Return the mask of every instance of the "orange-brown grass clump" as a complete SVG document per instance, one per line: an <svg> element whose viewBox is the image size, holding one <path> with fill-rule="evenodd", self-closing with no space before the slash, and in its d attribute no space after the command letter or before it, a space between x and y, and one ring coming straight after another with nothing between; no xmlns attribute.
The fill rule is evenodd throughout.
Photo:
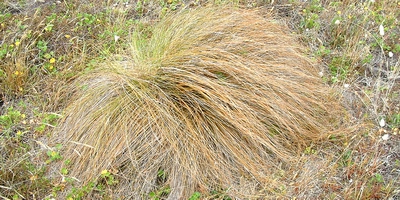
<svg viewBox="0 0 400 200"><path fill-rule="evenodd" d="M300 52L301 48L283 26L252 11L229 8L204 8L182 11L165 17L146 34L135 33L130 48L122 58L112 60L77 79L71 87L74 97L65 112L65 117L58 130L58 138L65 142L63 156L71 161L69 168L70 174L84 183L97 178L102 171L114 169L119 178L120 187L114 193L127 198L145 198L159 184L169 185L168 196L171 200L186 198L195 191L210 191L214 188L227 188L232 196L243 197L253 194L242 188L252 185L267 192L276 187L272 175L281 163L288 163L311 142L317 142L340 130L340 123L333 119L341 117L341 107L331 96L330 90L316 75L316 67ZM161 170L165 176L161 184L159 176Z"/></svg>

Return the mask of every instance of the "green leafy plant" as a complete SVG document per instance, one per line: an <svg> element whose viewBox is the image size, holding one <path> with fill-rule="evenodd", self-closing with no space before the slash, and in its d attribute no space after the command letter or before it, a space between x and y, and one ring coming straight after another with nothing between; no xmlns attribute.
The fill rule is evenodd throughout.
<svg viewBox="0 0 400 200"><path fill-rule="evenodd" d="M391 118L390 119L390 126L393 128L400 128L400 113L396 113L398 114L393 114Z"/></svg>
<svg viewBox="0 0 400 200"><path fill-rule="evenodd" d="M39 50L39 54L40 56L44 56L47 52L48 48L48 42L41 40L39 40L36 45L36 46Z"/></svg>
<svg viewBox="0 0 400 200"><path fill-rule="evenodd" d="M54 13L50 14L52 15L46 17L46 27L45 25L44 30L47 32L51 32L53 30L54 24L55 19L56 21L57 15Z"/></svg>
<svg viewBox="0 0 400 200"><path fill-rule="evenodd" d="M226 189L218 188L211 191L211 193L212 197L216 199L228 200L232 200L232 198L228 195L226 194L227 190Z"/></svg>
<svg viewBox="0 0 400 200"><path fill-rule="evenodd" d="M43 119L41 124L34 129L42 134L46 129L46 127L55 127L57 123L57 118L58 120L61 116L59 114L53 113L44 113L39 115L44 115Z"/></svg>
<svg viewBox="0 0 400 200"><path fill-rule="evenodd" d="M103 170L101 173L101 178L102 178L107 182L105 183L109 186L114 185L119 182L115 179L115 178L113 174L109 171L107 170Z"/></svg>
<svg viewBox="0 0 400 200"><path fill-rule="evenodd" d="M301 28L302 26L303 31L307 29L313 29L313 28L317 29L320 27L319 16L320 13L323 9L322 4L321 6L320 0L312 0L310 3L310 5L306 7L303 11L303 15L304 17L302 21L300 23Z"/></svg>
<svg viewBox="0 0 400 200"><path fill-rule="evenodd" d="M60 153L60 151L62 147L62 145L61 144L57 144L53 150L49 150L47 151L47 155L49 159L46 162L48 163L62 159L62 157Z"/></svg>
<svg viewBox="0 0 400 200"><path fill-rule="evenodd" d="M167 194L170 194L171 190L172 189L168 186L165 186L163 187L158 189L158 190L150 192L149 195L150 199L155 200L159 200L164 197L169 195Z"/></svg>
<svg viewBox="0 0 400 200"><path fill-rule="evenodd" d="M201 198L201 193L199 192L194 192L189 198L189 200L200 200Z"/></svg>
<svg viewBox="0 0 400 200"><path fill-rule="evenodd" d="M349 166L353 164L352 155L352 151L350 150L346 150L348 151L344 152L344 154L343 154L341 162L342 162L343 166Z"/></svg>
<svg viewBox="0 0 400 200"><path fill-rule="evenodd" d="M351 68L351 60L345 57L334 57L329 65L329 68L331 72L331 82L334 83L335 83L346 80L349 76L351 71L350 66Z"/></svg>
<svg viewBox="0 0 400 200"><path fill-rule="evenodd" d="M7 133L10 133L12 127L21 121L24 117L24 116L20 111L16 110L12 107L10 107L6 110L8 111L3 115L0 116L0 124L4 129L3 131Z"/></svg>
<svg viewBox="0 0 400 200"><path fill-rule="evenodd" d="M69 200L79 200L84 199L84 197L92 192L96 187L96 186L95 182L92 181L79 188L75 187L71 189L71 191L67 194L66 199Z"/></svg>

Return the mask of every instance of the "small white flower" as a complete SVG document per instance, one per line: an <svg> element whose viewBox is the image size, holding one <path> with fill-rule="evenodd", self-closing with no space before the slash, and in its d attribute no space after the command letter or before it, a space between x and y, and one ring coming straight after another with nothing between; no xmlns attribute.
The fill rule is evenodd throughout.
<svg viewBox="0 0 400 200"><path fill-rule="evenodd" d="M335 23L336 25L340 24L340 20L336 20Z"/></svg>
<svg viewBox="0 0 400 200"><path fill-rule="evenodd" d="M306 31L307 32L310 30L307 28Z"/></svg>
<svg viewBox="0 0 400 200"><path fill-rule="evenodd" d="M382 140L386 141L387 140L390 138L389 134L386 134L382 136Z"/></svg>
<svg viewBox="0 0 400 200"><path fill-rule="evenodd" d="M348 84L344 84L344 88L349 88L350 85Z"/></svg>
<svg viewBox="0 0 400 200"><path fill-rule="evenodd" d="M118 41L120 37L116 35L114 35L114 39L116 43Z"/></svg>
<svg viewBox="0 0 400 200"><path fill-rule="evenodd" d="M379 33L381 36L385 36L383 35L385 34L383 25L381 24L379 27Z"/></svg>
<svg viewBox="0 0 400 200"><path fill-rule="evenodd" d="M320 71L319 74L320 77L324 77L322 76L324 75L322 71Z"/></svg>
<svg viewBox="0 0 400 200"><path fill-rule="evenodd" d="M379 123L380 126L383 127L386 125L385 120L382 118Z"/></svg>
<svg viewBox="0 0 400 200"><path fill-rule="evenodd" d="M389 57L393 57L393 52L389 52L388 55Z"/></svg>

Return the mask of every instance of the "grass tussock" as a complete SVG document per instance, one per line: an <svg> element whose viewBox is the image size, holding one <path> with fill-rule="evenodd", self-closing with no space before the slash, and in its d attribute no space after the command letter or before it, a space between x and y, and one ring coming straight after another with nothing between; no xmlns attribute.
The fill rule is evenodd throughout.
<svg viewBox="0 0 400 200"><path fill-rule="evenodd" d="M279 186L273 181L272 170L278 168L279 163L289 161L312 142L317 142L342 130L340 121L335 119L343 117L342 109L337 100L332 98L330 89L322 83L312 62L301 53L301 48L282 25L258 15L256 11L233 9L202 8L167 15L150 31L134 33L130 46L123 56L109 61L77 79L70 88L73 93L73 98L58 129L58 139L65 143L65 159L72 161L68 166L70 176L75 177L85 183L96 178L105 170L113 170L123 185L116 195L127 197L146 195L159 184L169 185L168 195L171 200L187 197L196 190L209 191L216 187L230 188L230 193L239 197L247 194L241 188L245 183L270 190ZM164 176L160 182L160 171Z"/></svg>

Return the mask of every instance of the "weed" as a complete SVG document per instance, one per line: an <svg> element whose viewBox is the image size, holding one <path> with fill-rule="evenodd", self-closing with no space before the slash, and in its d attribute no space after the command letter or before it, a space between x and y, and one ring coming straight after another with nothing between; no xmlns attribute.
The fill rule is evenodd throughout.
<svg viewBox="0 0 400 200"><path fill-rule="evenodd" d="M78 21L77 23L78 27L84 27L88 28L89 32L90 31L92 26L91 25L95 23L96 21L97 23L97 19L96 16L88 13L80 13L77 15Z"/></svg>
<svg viewBox="0 0 400 200"><path fill-rule="evenodd" d="M71 191L66 197L67 200L79 200L84 198L85 196L86 195L90 193L94 190L96 185L95 184L94 182L90 182L80 188L75 188L75 187L71 189Z"/></svg>
<svg viewBox="0 0 400 200"><path fill-rule="evenodd" d="M66 168L62 168L60 171L61 174L64 175L68 175L68 169Z"/></svg>
<svg viewBox="0 0 400 200"><path fill-rule="evenodd" d="M56 127L57 119L59 119L61 116L59 114L53 113L44 113L39 115L44 118L42 118L42 123L34 129L40 133L43 133L46 129L46 127Z"/></svg>
<svg viewBox="0 0 400 200"><path fill-rule="evenodd" d="M316 152L317 151L310 146L309 146L305 148L304 152L306 155L315 154Z"/></svg>
<svg viewBox="0 0 400 200"><path fill-rule="evenodd" d="M377 184L382 183L384 182L384 180L381 174L377 173L371 178L371 183L374 184L379 183Z"/></svg>
<svg viewBox="0 0 400 200"><path fill-rule="evenodd" d="M201 193L199 192L194 192L189 198L189 200L197 200L201 199Z"/></svg>
<svg viewBox="0 0 400 200"><path fill-rule="evenodd" d="M45 176L47 169L45 166L32 162L29 152L31 147L19 140L7 140L6 138L0 137L1 146L0 165L0 184L2 189L1 193L2 197L17 199L23 199L30 198L32 193L37 194L34 196L43 196L52 186L50 179Z"/></svg>
<svg viewBox="0 0 400 200"><path fill-rule="evenodd" d="M45 162L48 163L62 159L62 157L59 152L62 147L62 145L61 144L57 144L54 149L47 151L47 155L49 159Z"/></svg>
<svg viewBox="0 0 400 200"><path fill-rule="evenodd" d="M352 159L352 151L350 150L348 150L344 152L341 159L341 165L345 167L346 167L350 166L354 164L354 161Z"/></svg>
<svg viewBox="0 0 400 200"><path fill-rule="evenodd" d="M329 65L329 66L331 73L331 82L334 83L338 83L336 82L347 80L350 72L351 74L351 70L350 66L352 66L351 63L351 62L348 58L338 57L334 57Z"/></svg>
<svg viewBox="0 0 400 200"><path fill-rule="evenodd" d="M305 31L311 29L319 29L320 25L319 18L319 14L323 9L323 7L321 5L320 0L312 0L309 6L303 10L303 14L304 18L303 19L300 23L300 26L304 32Z"/></svg>
<svg viewBox="0 0 400 200"><path fill-rule="evenodd" d="M396 113L398 114L393 114L390 119L390 125L388 125L392 128L400 128L400 113Z"/></svg>
<svg viewBox="0 0 400 200"><path fill-rule="evenodd" d="M317 51L316 50L316 55L322 57L329 55L330 55L331 51L331 50L326 47L322 45L321 45Z"/></svg>
<svg viewBox="0 0 400 200"><path fill-rule="evenodd" d="M219 199L228 200L232 200L232 199L229 195L225 194L227 193L227 190L225 189L217 188L219 189L215 189L211 191L212 198Z"/></svg>
<svg viewBox="0 0 400 200"><path fill-rule="evenodd" d="M101 178L102 178L107 182L105 183L109 186L114 185L119 182L117 180L116 181L114 175L110 172L107 170L103 170L101 173Z"/></svg>
<svg viewBox="0 0 400 200"><path fill-rule="evenodd" d="M21 120L25 118L25 115L20 112L21 111L16 110L12 107L10 107L6 110L8 111L3 115L0 116L0 125L4 128L0 128L0 130L4 132L5 133L10 134L13 130L11 129L21 121Z"/></svg>
<svg viewBox="0 0 400 200"><path fill-rule="evenodd" d="M159 200L164 197L168 196L170 194L171 190L169 186L164 186L166 187L163 187L157 190L158 191L153 191L149 193L149 195L150 199L155 200Z"/></svg>

